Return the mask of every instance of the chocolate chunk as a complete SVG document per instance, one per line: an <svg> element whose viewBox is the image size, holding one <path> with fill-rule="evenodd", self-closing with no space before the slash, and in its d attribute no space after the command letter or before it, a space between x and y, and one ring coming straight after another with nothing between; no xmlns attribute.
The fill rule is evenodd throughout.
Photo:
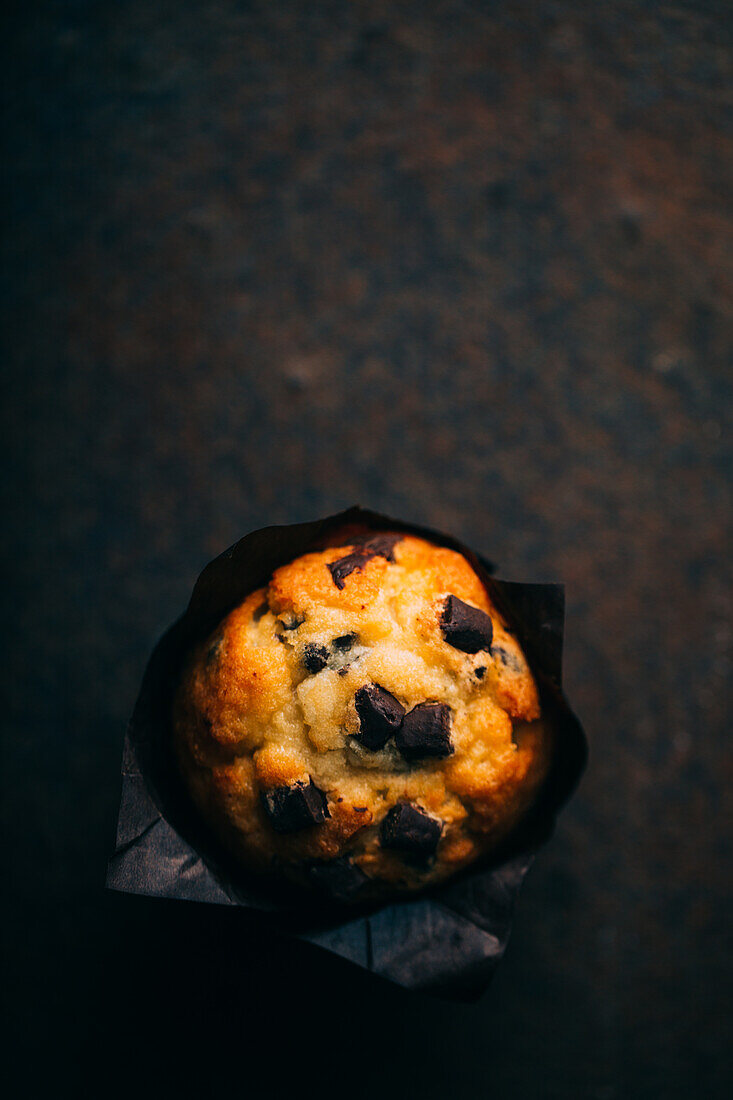
<svg viewBox="0 0 733 1100"><path fill-rule="evenodd" d="M450 755L454 752L450 737L451 711L447 705L438 703L424 703L418 705L405 715L395 738L396 745L401 754L410 761L428 757L442 758Z"/></svg>
<svg viewBox="0 0 733 1100"><path fill-rule="evenodd" d="M348 856L314 864L309 870L309 876L316 885L338 900L352 900L362 889L368 881L368 877Z"/></svg>
<svg viewBox="0 0 733 1100"><path fill-rule="evenodd" d="M339 589L343 589L346 577L356 570L361 570L370 559L379 556L383 557L390 561L394 561L394 546L401 539L401 535L391 534L355 538L352 544L357 548L349 554L329 564L328 566L335 584Z"/></svg>
<svg viewBox="0 0 733 1100"><path fill-rule="evenodd" d="M402 801L392 807L382 822L380 828L380 843L383 848L398 851L415 858L426 858L434 855L442 832L442 823L429 815L421 807L406 801Z"/></svg>
<svg viewBox="0 0 733 1100"><path fill-rule="evenodd" d="M315 785L311 779L308 784L301 782L288 786L272 788L262 794L262 802L270 823L275 831L281 833L294 832L319 823L330 817L325 794Z"/></svg>
<svg viewBox="0 0 733 1100"><path fill-rule="evenodd" d="M373 555L364 554L363 552L358 551L341 558L327 566L330 571L334 582L337 588L343 589L346 577L356 570L361 570L365 564Z"/></svg>
<svg viewBox="0 0 733 1100"><path fill-rule="evenodd" d="M371 556L384 556L389 562L394 562L394 547L402 539L402 535L394 533L384 533L386 534L370 535L361 536L354 539L354 544L368 551Z"/></svg>
<svg viewBox="0 0 733 1100"><path fill-rule="evenodd" d="M484 676L487 670L487 666L479 666L474 669L474 675L479 679L483 679Z"/></svg>
<svg viewBox="0 0 733 1100"><path fill-rule="evenodd" d="M305 667L310 673L314 674L319 672L326 667L329 653L326 647L313 643L309 643L304 647L303 656L303 663Z"/></svg>
<svg viewBox="0 0 733 1100"><path fill-rule="evenodd" d="M455 648L467 653L474 653L490 648L493 634L492 620L488 614L467 604L454 595L449 595L446 601L441 618L441 629L446 642Z"/></svg>
<svg viewBox="0 0 733 1100"><path fill-rule="evenodd" d="M332 645L335 650L342 652L346 652L351 648L358 637L356 633L350 633L333 639Z"/></svg>
<svg viewBox="0 0 733 1100"><path fill-rule="evenodd" d="M406 710L394 696L376 683L363 686L355 693L355 703L360 722L359 732L355 735L355 739L366 748L372 751L376 751L382 748L390 738L394 736L400 727Z"/></svg>

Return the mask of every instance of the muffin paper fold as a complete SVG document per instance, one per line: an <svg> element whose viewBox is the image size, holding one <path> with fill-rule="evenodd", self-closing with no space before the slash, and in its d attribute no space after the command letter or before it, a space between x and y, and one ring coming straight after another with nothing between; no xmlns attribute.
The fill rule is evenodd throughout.
<svg viewBox="0 0 733 1100"><path fill-rule="evenodd" d="M121 892L243 907L262 914L269 927L326 949L380 976L407 987L458 1000L473 1000L483 992L507 946L517 895L537 850L552 833L556 814L575 788L586 763L587 745L583 729L564 697L561 686L565 591L560 584L519 584L495 578L492 564L449 535L356 507L315 522L265 528L247 535L207 565L196 582L187 610L160 639L150 657L124 742L121 795L115 852L108 865L106 887ZM179 778L172 747L170 708L182 662L192 645L205 636L252 591L266 583L275 568L314 548L331 532L345 526L366 529L388 529L415 535L462 552L481 576L494 601L517 634L539 686L544 716L553 733L549 774L531 811L500 850L443 884L418 895L378 906L347 907L316 899L239 869L198 819Z"/></svg>

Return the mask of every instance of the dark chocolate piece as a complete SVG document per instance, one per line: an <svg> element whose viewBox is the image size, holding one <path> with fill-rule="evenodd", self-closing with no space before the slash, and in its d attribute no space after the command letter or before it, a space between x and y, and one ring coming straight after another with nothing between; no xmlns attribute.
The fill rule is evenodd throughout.
<svg viewBox="0 0 733 1100"><path fill-rule="evenodd" d="M291 786L276 787L262 793L262 802L272 828L278 833L287 833L297 831L321 823L330 817L327 805L326 795L315 785L311 779L309 783L299 782Z"/></svg>
<svg viewBox="0 0 733 1100"><path fill-rule="evenodd" d="M380 827L380 843L383 848L398 851L414 858L424 859L434 855L442 832L442 823L431 816L419 806L406 801L401 801L392 808L383 820Z"/></svg>
<svg viewBox="0 0 733 1100"><path fill-rule="evenodd" d="M409 761L430 757L442 758L450 755L454 752L450 737L451 711L447 705L439 703L424 703L418 705L405 715L395 738L396 745L401 754Z"/></svg>
<svg viewBox="0 0 733 1100"><path fill-rule="evenodd" d="M370 559L379 556L383 557L390 562L394 561L394 546L403 537L395 534L387 534L368 537L355 538L351 543L357 548L349 554L327 565L338 589L343 589L346 577L356 570L361 570Z"/></svg>
<svg viewBox="0 0 733 1100"><path fill-rule="evenodd" d="M326 667L329 653L326 647L313 643L309 643L304 647L303 658L303 663L305 667L310 673L314 674L319 672Z"/></svg>
<svg viewBox="0 0 733 1100"><path fill-rule="evenodd" d="M454 595L448 595L441 617L441 629L446 642L455 648L467 653L473 653L489 649L493 635L493 627L491 617L484 612L467 604Z"/></svg>
<svg viewBox="0 0 733 1100"><path fill-rule="evenodd" d="M313 864L309 870L309 877L319 888L325 891L331 896L339 900L352 900L362 889L368 881L368 877L347 855L329 861Z"/></svg>
<svg viewBox="0 0 733 1100"><path fill-rule="evenodd" d="M394 562L394 547L402 539L402 535L395 533L386 533L382 534L359 536L353 540L353 544L361 547L369 552L371 556L384 556L389 562Z"/></svg>
<svg viewBox="0 0 733 1100"><path fill-rule="evenodd" d="M483 679L484 676L487 670L487 666L479 666L474 669L475 676L479 679Z"/></svg>
<svg viewBox="0 0 733 1100"><path fill-rule="evenodd" d="M338 651L345 652L349 650L357 639L358 635L355 633L350 633L333 639L332 644L333 648Z"/></svg>
<svg viewBox="0 0 733 1100"><path fill-rule="evenodd" d="M346 577L356 570L361 570L366 563L373 555L365 554L359 550L354 553L347 555L328 565L330 571L334 582L337 588L343 589Z"/></svg>
<svg viewBox="0 0 733 1100"><path fill-rule="evenodd" d="M399 729L405 714L405 709L393 695L376 683L362 686L355 694L355 703L360 722L360 728L354 739L370 751L376 751L384 747L387 741L396 734Z"/></svg>

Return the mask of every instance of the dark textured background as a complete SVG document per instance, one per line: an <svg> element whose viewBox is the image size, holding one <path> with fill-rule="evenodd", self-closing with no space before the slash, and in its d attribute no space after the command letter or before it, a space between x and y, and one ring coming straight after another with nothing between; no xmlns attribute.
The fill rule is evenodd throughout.
<svg viewBox="0 0 733 1100"><path fill-rule="evenodd" d="M3 414L6 739L1 772L11 919L4 993L25 1096L64 1094L80 1076L84 1095L112 1095L143 1071L148 1082L129 1095L272 1095L471 1097L722 1097L729 1075L731 853L729 683L731 624L729 443L732 261L731 10L727 3L445 2L77 2L17 5L5 32L4 323L7 398ZM508 954L490 991L475 1007L438 1003L380 983L336 960L256 932L239 912L103 894L104 863L113 843L122 735L148 651L159 633L181 610L202 563L253 526L308 518L357 502L456 532L520 579L563 579L568 587L567 688L592 741L589 773L528 880Z"/></svg>

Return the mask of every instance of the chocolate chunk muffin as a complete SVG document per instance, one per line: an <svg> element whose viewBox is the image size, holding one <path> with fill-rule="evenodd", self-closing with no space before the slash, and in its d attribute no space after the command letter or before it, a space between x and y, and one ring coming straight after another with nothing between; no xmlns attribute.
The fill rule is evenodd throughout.
<svg viewBox="0 0 733 1100"><path fill-rule="evenodd" d="M408 535L370 532L304 555L275 571L267 587L252 592L189 657L174 701L173 732L182 774L199 811L243 865L311 884L344 901L380 898L438 883L498 845L527 810L544 776L549 753L535 683L522 650L469 562L460 553Z"/></svg>

